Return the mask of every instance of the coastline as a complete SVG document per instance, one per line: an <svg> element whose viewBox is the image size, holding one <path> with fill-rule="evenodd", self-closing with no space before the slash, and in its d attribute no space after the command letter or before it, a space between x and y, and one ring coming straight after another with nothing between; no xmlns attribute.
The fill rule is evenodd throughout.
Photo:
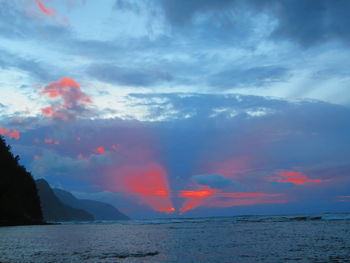
<svg viewBox="0 0 350 263"><path fill-rule="evenodd" d="M59 225L59 223L55 223L41 222L32 222L34 221L28 222L20 221L12 222L4 221L0 221L0 227L4 227L17 226L23 226L40 225Z"/></svg>

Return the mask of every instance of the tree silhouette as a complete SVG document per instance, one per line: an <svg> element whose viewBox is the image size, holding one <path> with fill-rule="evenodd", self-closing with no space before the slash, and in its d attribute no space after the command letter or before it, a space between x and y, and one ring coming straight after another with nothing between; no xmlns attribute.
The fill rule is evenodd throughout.
<svg viewBox="0 0 350 263"><path fill-rule="evenodd" d="M30 173L23 166L19 164L20 156L14 156L11 152L11 147L7 145L3 137L0 135L0 225L10 225L33 224L37 224L42 223L42 213L40 205L40 200L37 191L36 185Z"/></svg>

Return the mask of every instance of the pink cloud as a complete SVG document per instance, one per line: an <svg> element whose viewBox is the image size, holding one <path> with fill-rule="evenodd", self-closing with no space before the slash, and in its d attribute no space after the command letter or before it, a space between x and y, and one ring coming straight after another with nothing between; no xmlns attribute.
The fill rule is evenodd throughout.
<svg viewBox="0 0 350 263"><path fill-rule="evenodd" d="M46 96L51 99L56 99L50 106L46 107L41 110L44 115L53 119L58 119L66 121L74 119L78 116L89 112L87 105L92 103L92 101L81 89L80 85L74 80L71 78L65 77L57 81L48 84L45 88L40 94Z"/></svg>
<svg viewBox="0 0 350 263"><path fill-rule="evenodd" d="M13 130L9 135L8 133L8 137L11 138L16 139L16 140L20 139L20 135L19 131L15 130Z"/></svg>
<svg viewBox="0 0 350 263"><path fill-rule="evenodd" d="M309 178L305 175L299 172L288 172L282 171L277 173L278 176L274 176L270 177L270 180L273 181L283 183L292 183L300 185L302 184L309 183L317 183L322 181L319 179L311 179Z"/></svg>
<svg viewBox="0 0 350 263"><path fill-rule="evenodd" d="M7 135L5 134L9 133L10 129L6 129L1 126L0 127L0 135Z"/></svg>
<svg viewBox="0 0 350 263"><path fill-rule="evenodd" d="M56 15L56 11L52 8L48 8L44 3L44 1L40 0L35 0L38 10L43 14L53 17Z"/></svg>
<svg viewBox="0 0 350 263"><path fill-rule="evenodd" d="M53 139L51 138L45 138L44 141L45 143L49 143L48 144L53 142Z"/></svg>

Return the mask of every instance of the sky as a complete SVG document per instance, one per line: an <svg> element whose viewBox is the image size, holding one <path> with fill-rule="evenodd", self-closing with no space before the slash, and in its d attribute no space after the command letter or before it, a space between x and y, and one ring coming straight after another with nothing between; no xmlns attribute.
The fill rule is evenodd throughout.
<svg viewBox="0 0 350 263"><path fill-rule="evenodd" d="M223 216L245 214L264 214L349 212L350 204L350 59L350 19L350 2L346 0L220 0L103 0L0 0L0 132L35 178L45 178L52 186L70 191L78 197L108 202L133 218Z"/></svg>

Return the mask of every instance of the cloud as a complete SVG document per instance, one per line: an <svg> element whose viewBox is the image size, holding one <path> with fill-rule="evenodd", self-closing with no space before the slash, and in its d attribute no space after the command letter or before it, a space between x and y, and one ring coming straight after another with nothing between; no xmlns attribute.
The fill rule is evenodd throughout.
<svg viewBox="0 0 350 263"><path fill-rule="evenodd" d="M110 83L115 84L130 86L150 86L156 84L160 82L168 82L172 81L173 77L169 73L158 70L153 70L145 67L133 68L126 68L117 66L110 64L96 64L90 66L87 71L90 76L102 81Z"/></svg>
<svg viewBox="0 0 350 263"><path fill-rule="evenodd" d="M57 81L48 84L45 88L41 93L41 95L47 96L51 99L61 99L62 101L55 102L49 106L42 109L42 112L44 115L53 119L60 119L65 121L75 119L79 116L81 116L90 112L87 106L89 104L93 101L82 91L80 86L75 80L65 77Z"/></svg>
<svg viewBox="0 0 350 263"><path fill-rule="evenodd" d="M74 177L74 173L76 175L84 171L88 168L90 164L84 160L73 158L66 155L63 155L51 150L41 150L37 156L40 156L40 158L34 159L30 167L33 173L36 178L45 177L57 177L58 181L62 180L62 176Z"/></svg>
<svg viewBox="0 0 350 263"><path fill-rule="evenodd" d="M7 135L5 134L9 133L10 129L2 128L4 127L0 126L0 135Z"/></svg>
<svg viewBox="0 0 350 263"><path fill-rule="evenodd" d="M12 131L12 132L8 134L9 138L13 138L17 140L21 139L20 138L20 134L19 131L15 130Z"/></svg>
<svg viewBox="0 0 350 263"><path fill-rule="evenodd" d="M302 174L299 172L286 172L282 171L277 173L278 176L273 176L272 175L271 180L282 183L291 183L301 185L299 184L312 183L317 183L322 181L319 179L311 179L306 176L307 175Z"/></svg>
<svg viewBox="0 0 350 263"><path fill-rule="evenodd" d="M65 38L70 34L69 29L61 24L55 23L56 24L48 23L40 19L36 19L36 13L43 14L39 6L46 8L43 4L43 0L39 0L29 1L27 3L23 3L23 1L13 0L15 1L1 1L0 6L0 32L3 34L1 35L11 39L34 39L39 38L43 40L44 39L47 41L54 38ZM41 5L38 5L40 1ZM50 12L48 9L45 10Z"/></svg>
<svg viewBox="0 0 350 263"><path fill-rule="evenodd" d="M326 0L315 1L311 0L307 0L300 3L293 1L271 1L277 6L273 11L273 13L278 20L278 25L272 34L272 37L279 39L285 39L294 41L305 47L309 47L313 45L326 42L332 39L338 39L348 43L350 39L350 31L348 30L350 23L347 18L350 11L350 5L349 1L343 0L338 1Z"/></svg>
<svg viewBox="0 0 350 263"><path fill-rule="evenodd" d="M37 6L41 13L42 13L49 16L54 17L56 15L56 11L52 8L47 7L44 2L45 1L39 0L35 0Z"/></svg>
<svg viewBox="0 0 350 263"><path fill-rule="evenodd" d="M233 181L218 174L203 174L199 175L196 175L192 176L192 180L196 183L200 185L205 185L215 189L219 189L232 186L233 185L234 185Z"/></svg>
<svg viewBox="0 0 350 263"><path fill-rule="evenodd" d="M34 59L25 58L7 51L3 49L0 49L0 68L5 69L9 69L14 68L28 73L30 77L32 77L37 80L42 81L50 81L56 77L58 69L53 70L53 66L40 62ZM50 68L52 70L47 70Z"/></svg>
<svg viewBox="0 0 350 263"><path fill-rule="evenodd" d="M207 207L216 207L221 208L226 207L247 206L267 204L280 204L287 203L288 199L284 196L280 194L258 193L219 193L216 198L208 199L207 203L202 204Z"/></svg>
<svg viewBox="0 0 350 263"><path fill-rule="evenodd" d="M235 19L235 14L252 20L256 14L264 14L268 16L270 20L276 21L275 26L270 35L271 39L286 39L297 43L304 47L308 47L335 39L348 43L350 39L350 33L348 29L350 25L347 18L350 8L350 3L346 0L335 1L331 0L306 0L301 3L295 1L263 0L252 0L248 1L236 0L224 0L220 1L204 0L198 0L188 1L181 3L175 0L166 0L162 1L151 1L149 2L152 7L159 6L167 20L171 25L188 29L189 26L198 26L202 21L211 20L211 24L215 21L222 19L226 19L228 26L234 29ZM123 2L125 1L118 0L117 3ZM234 11L240 11L235 13Z"/></svg>
<svg viewBox="0 0 350 263"><path fill-rule="evenodd" d="M277 82L286 81L288 74L288 69L280 66L262 66L260 67L254 67L246 69L232 69L217 73L209 77L209 84L215 87L226 89L241 87L263 87L272 83Z"/></svg>
<svg viewBox="0 0 350 263"><path fill-rule="evenodd" d="M20 132L18 130L14 130L11 132L12 131L8 128L3 128L1 125L0 128L0 135L3 135L8 137L9 138L19 140L20 138Z"/></svg>
<svg viewBox="0 0 350 263"><path fill-rule="evenodd" d="M287 101L279 99L252 96L232 95L184 94L130 94L130 104L124 110L141 108L144 112L158 105L173 105L165 108L163 114L167 114L166 109L177 112L169 118L157 121L145 119L95 119L79 118L72 122L61 122L57 125L50 125L46 122L38 122L35 126L25 130L21 139L16 144L31 146L36 137L42 142L47 138L61 141L60 147L43 143L34 144L41 149L28 153L15 146L15 153L20 155L27 167L34 167L32 175L49 176L51 182L69 186L74 179L75 185L82 184L87 189L93 187L99 191L107 191L121 194L126 201L135 203L134 209L144 206L143 211L151 213L147 208L160 212L169 213L176 209L201 207L214 209L197 211L192 208L193 213L222 213L214 207L228 208L227 213L237 211L228 207L237 206L252 206L261 204L281 204L286 212L307 202L314 205L322 204L325 209L333 209L334 204L326 200L334 200L334 196L345 195L350 178L348 174L349 166L349 108L317 101ZM306 183L301 186L286 187L287 183L271 182L270 178L276 171L293 172L307 176L308 180L320 180L327 183ZM247 112L250 108L269 108L273 113L252 118ZM231 116L220 115L212 116L213 110L221 107L235 110L238 114ZM97 147L103 147L107 154L101 155L96 151ZM215 194L208 196L202 191L214 191ZM61 170L57 170L56 163L61 162ZM47 158L45 149L53 152ZM290 180L276 174L279 180ZM272 206L268 206L266 211L275 211ZM43 167L40 171L41 161L48 159L42 163ZM35 159L35 155L40 156L40 160Z"/></svg>

